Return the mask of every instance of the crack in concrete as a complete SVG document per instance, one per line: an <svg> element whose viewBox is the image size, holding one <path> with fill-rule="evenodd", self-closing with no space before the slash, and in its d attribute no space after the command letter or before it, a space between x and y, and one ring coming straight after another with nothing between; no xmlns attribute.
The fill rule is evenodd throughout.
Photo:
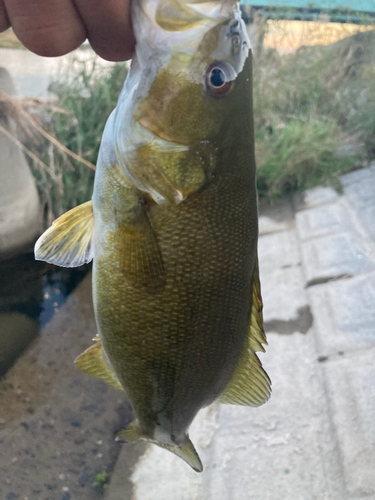
<svg viewBox="0 0 375 500"><path fill-rule="evenodd" d="M294 319L286 321L287 320L274 319L264 322L264 329L269 332L274 332L285 335L289 335L297 332L305 334L311 327L313 323L313 316L311 312L310 307L307 305L297 309L297 315Z"/></svg>
<svg viewBox="0 0 375 500"><path fill-rule="evenodd" d="M343 273L345 274L341 274L333 276L320 277L310 280L306 283L305 288L309 288L310 287L327 283L344 279L349 279L353 277L353 275L348 273Z"/></svg>
<svg viewBox="0 0 375 500"><path fill-rule="evenodd" d="M334 355L330 357L329 355L320 355L319 357L318 355L317 361L321 363L325 362L331 359L331 357L334 357L336 356ZM336 358L338 356L343 356L345 354L344 351L339 351L338 350Z"/></svg>

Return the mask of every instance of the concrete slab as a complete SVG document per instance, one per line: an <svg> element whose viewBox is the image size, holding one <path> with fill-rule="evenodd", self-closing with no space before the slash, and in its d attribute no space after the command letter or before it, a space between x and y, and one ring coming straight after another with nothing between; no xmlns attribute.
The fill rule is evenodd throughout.
<svg viewBox="0 0 375 500"><path fill-rule="evenodd" d="M344 475L348 498L366 498L375 496L375 476L374 472L375 456L375 366L375 347L374 349L351 353L333 361L328 361L324 365L328 387L334 424L336 429L344 470Z"/></svg>
<svg viewBox="0 0 375 500"><path fill-rule="evenodd" d="M330 356L342 352L355 351L359 349L367 349L375 346L375 272L368 275L342 280L319 286L312 287L308 290L309 300L314 318L314 325L317 335L319 356Z"/></svg>
<svg viewBox="0 0 375 500"><path fill-rule="evenodd" d="M307 296L304 289L304 279L300 264L300 258L295 230L280 232L270 235L261 236L259 240L259 259L262 296L264 305L263 314L266 331L270 329L279 333L291 333L302 330L306 333L309 328L301 320L303 313L308 307Z"/></svg>
<svg viewBox="0 0 375 500"><path fill-rule="evenodd" d="M150 445L143 443L134 443L136 444L127 443L122 445L118 457L115 468L110 479L110 487L107 486L104 493L105 500L128 500L132 499L134 486L130 479L135 469L135 465L147 451Z"/></svg>
<svg viewBox="0 0 375 500"><path fill-rule="evenodd" d="M276 269L282 268L286 269L293 266L297 266L301 264L301 260L296 232L292 229L287 231L280 232L273 234L265 235L260 237L258 243L258 251L259 263L261 271L261 277L266 272L271 272Z"/></svg>
<svg viewBox="0 0 375 500"><path fill-rule="evenodd" d="M341 176L340 179L341 182L345 189L345 187L358 182L362 183L365 185L368 181L373 179L375 174L375 164L373 163L367 168L362 168Z"/></svg>
<svg viewBox="0 0 375 500"><path fill-rule="evenodd" d="M301 193L296 193L293 197L293 207L296 212L322 205L338 201L339 197L337 191L332 188L328 187L318 187L316 188L307 190Z"/></svg>
<svg viewBox="0 0 375 500"><path fill-rule="evenodd" d="M270 273L261 272L262 296L264 306L263 311L266 332L270 328L272 323L276 328L271 330L280 333L292 333L295 331L302 331L298 328L303 328L305 334L307 330L302 325L298 326L298 321L301 311L308 306L308 300L306 292L304 289L304 279L301 268L299 265L285 269L276 269ZM287 327L289 322L289 331ZM279 324L279 328L275 325Z"/></svg>
<svg viewBox="0 0 375 500"><path fill-rule="evenodd" d="M344 231L355 230L349 214L345 207L338 203L332 203L302 211L296 214L296 226L299 237L301 241L305 241L319 237L339 233Z"/></svg>
<svg viewBox="0 0 375 500"><path fill-rule="evenodd" d="M297 334L290 337L270 336L270 347L267 353L274 390L270 401L264 406L251 412L245 408L222 408L220 416L220 426L213 443L217 460L223 455L227 459L222 464L218 463L214 473L215 480L211 480L212 495L208 498L245 500L250 499L263 499L267 500L292 499L310 500L317 499L345 499L341 481L340 463L326 410L327 405L318 370L313 358L312 335L305 337ZM235 434L239 439L232 443L228 439ZM274 365L275 355L283 358Z"/></svg>
<svg viewBox="0 0 375 500"><path fill-rule="evenodd" d="M307 286L313 283L320 282L344 275L353 275L365 273L375 270L375 264L366 254L365 249L360 237L357 233L350 231L331 235L303 242L301 245L303 267Z"/></svg>
<svg viewBox="0 0 375 500"><path fill-rule="evenodd" d="M361 222L369 237L375 242L375 202L374 205L365 208L358 213L358 215L360 218ZM375 193L374 196L375 198Z"/></svg>
<svg viewBox="0 0 375 500"><path fill-rule="evenodd" d="M371 207L375 207L375 167L364 169L343 176L342 181L344 188L344 193L350 205L359 213L365 208Z"/></svg>
<svg viewBox="0 0 375 500"><path fill-rule="evenodd" d="M281 231L289 230L294 228L294 214L291 200L288 199L279 201L275 205L271 205L267 202L261 201L259 205L259 234L263 235Z"/></svg>
<svg viewBox="0 0 375 500"><path fill-rule="evenodd" d="M373 176L368 178L365 183L361 182L350 184L344 187L344 191L345 195L349 202L356 210L360 210L365 207L374 205L375 183L375 173Z"/></svg>

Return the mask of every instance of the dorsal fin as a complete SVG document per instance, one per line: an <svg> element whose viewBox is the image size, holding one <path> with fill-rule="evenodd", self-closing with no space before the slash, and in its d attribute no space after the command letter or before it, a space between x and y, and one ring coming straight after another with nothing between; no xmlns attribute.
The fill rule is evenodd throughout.
<svg viewBox="0 0 375 500"><path fill-rule="evenodd" d="M35 244L35 256L36 260L40 260L60 266L65 267L76 267L91 261L93 257L92 246L92 239L94 227L94 218L92 204L91 200L69 211L54 221L50 228L45 231Z"/></svg>
<svg viewBox="0 0 375 500"><path fill-rule="evenodd" d="M186 1L182 0L161 0L158 4L155 17L157 24L163 29L167 31L182 31L190 29L200 25L200 24L208 19L207 17L188 5Z"/></svg>
<svg viewBox="0 0 375 500"><path fill-rule="evenodd" d="M109 385L118 390L123 390L123 387L114 373L108 365L105 359L102 343L98 342L86 350L73 361L79 369L105 382Z"/></svg>
<svg viewBox="0 0 375 500"><path fill-rule="evenodd" d="M262 344L267 344L266 338L263 327L262 303L259 276L258 260L256 259L253 277L253 283L252 304L249 329L245 347L231 378L223 392L218 399L218 402L228 404L259 406L263 404L269 399L271 392L271 382L266 372L263 370L261 362L255 352L260 351L265 352Z"/></svg>

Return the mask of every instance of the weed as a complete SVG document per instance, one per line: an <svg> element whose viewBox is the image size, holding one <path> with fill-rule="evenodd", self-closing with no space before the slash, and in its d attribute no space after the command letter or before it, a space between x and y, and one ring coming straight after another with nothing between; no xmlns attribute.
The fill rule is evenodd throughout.
<svg viewBox="0 0 375 500"><path fill-rule="evenodd" d="M362 161L375 159L375 59L372 54L375 50L375 30L352 36L328 46L302 47L293 54L280 55L275 49L264 49L255 60L254 83L254 115L256 135L256 154L258 170L258 188L261 195L272 199L320 184L330 183L337 186L339 176ZM337 148L343 143L349 143L350 154L346 156L336 154Z"/></svg>
<svg viewBox="0 0 375 500"><path fill-rule="evenodd" d="M93 483L92 484L93 487L98 487L105 488L107 485L108 476L107 472L103 471L99 473L98 473L95 478Z"/></svg>
<svg viewBox="0 0 375 500"><path fill-rule="evenodd" d="M341 158L335 157L334 152L338 145L335 122L331 120L322 121L322 120L304 122L300 119L293 119L284 126L271 131L264 127L256 135L256 148L258 160L258 188L260 196L266 196L272 200L283 195L289 194L297 190L309 188L324 183L345 172L352 166L354 158L350 157Z"/></svg>

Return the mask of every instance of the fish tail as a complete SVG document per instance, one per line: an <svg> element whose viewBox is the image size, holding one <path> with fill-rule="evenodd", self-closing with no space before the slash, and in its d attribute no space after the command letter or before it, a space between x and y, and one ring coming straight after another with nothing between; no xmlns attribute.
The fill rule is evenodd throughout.
<svg viewBox="0 0 375 500"><path fill-rule="evenodd" d="M195 447L187 435L185 442L181 445L173 445L162 443L152 438L148 438L141 433L138 421L136 420L125 429L119 432L116 437L116 441L128 441L132 442L137 441L144 441L152 443L171 452L183 460L197 472L203 472L203 466Z"/></svg>

